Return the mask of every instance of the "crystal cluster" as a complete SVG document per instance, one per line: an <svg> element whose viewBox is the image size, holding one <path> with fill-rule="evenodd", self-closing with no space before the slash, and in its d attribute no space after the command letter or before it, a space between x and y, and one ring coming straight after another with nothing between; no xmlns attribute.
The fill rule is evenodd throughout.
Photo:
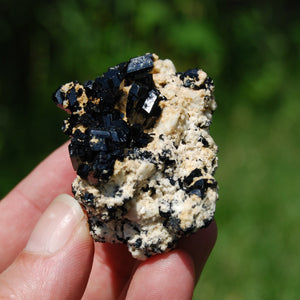
<svg viewBox="0 0 300 300"><path fill-rule="evenodd" d="M72 138L69 149L72 164L78 175L72 184L75 197L85 208L88 214L91 234L97 242L126 243L133 256L139 259L144 259L154 254L161 253L173 248L180 237L190 234L207 225L213 218L217 197L217 183L213 177L217 164L217 147L209 134L212 114L216 107L213 92L213 81L202 70L192 69L182 73L177 73L171 60L161 60L154 54L146 54L110 68L103 75L85 83L71 82L61 86L53 95L53 99L57 106L67 111L71 115L64 121L63 132Z"/></svg>
<svg viewBox="0 0 300 300"><path fill-rule="evenodd" d="M63 132L72 137L69 150L73 166L79 176L93 184L101 180L107 180L113 174L114 164L117 159L122 160L125 154L123 150L138 147L144 147L152 140L151 136L143 132L145 128L151 128L161 112L159 101L165 99L154 86L152 77L149 73L153 67L153 58L151 54L135 58L111 68L104 74L93 81L89 81L82 85L77 82L71 82L59 88L55 93L53 98L56 104L70 113L70 118L64 122ZM126 108L127 123L124 119L124 113L114 107L119 103L122 92L121 87L125 85L131 85L127 99Z"/></svg>

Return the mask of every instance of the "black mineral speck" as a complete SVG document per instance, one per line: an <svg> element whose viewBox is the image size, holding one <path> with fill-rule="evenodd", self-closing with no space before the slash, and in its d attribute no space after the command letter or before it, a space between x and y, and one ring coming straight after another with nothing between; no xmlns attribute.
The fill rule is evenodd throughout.
<svg viewBox="0 0 300 300"><path fill-rule="evenodd" d="M135 247L138 248L142 245L142 240L143 239L139 238L135 241Z"/></svg>
<svg viewBox="0 0 300 300"><path fill-rule="evenodd" d="M194 183L194 184L187 189L187 190L190 194L194 194L198 196L203 199L206 195L206 192L208 188L215 188L217 187L217 183L215 180L202 178L198 180Z"/></svg>
<svg viewBox="0 0 300 300"><path fill-rule="evenodd" d="M95 198L93 194L91 193L85 192L85 193L82 198L83 202L84 205L90 207L94 209L96 208L95 205L94 198Z"/></svg>
<svg viewBox="0 0 300 300"><path fill-rule="evenodd" d="M206 148L209 147L209 144L207 140L202 136L200 136L198 140L200 142L204 145L202 146Z"/></svg>
<svg viewBox="0 0 300 300"><path fill-rule="evenodd" d="M167 223L167 227L171 227L173 230L177 231L181 231L181 226L180 228L181 221L180 219L174 216L172 216L168 219Z"/></svg>
<svg viewBox="0 0 300 300"><path fill-rule="evenodd" d="M185 177L183 181L184 181L185 184L190 185L192 183L194 178L197 177L202 176L202 173L200 169L197 168L193 170L189 175Z"/></svg>
<svg viewBox="0 0 300 300"><path fill-rule="evenodd" d="M206 228L210 225L213 220L214 219L205 219L203 220L204 224L202 228Z"/></svg>
<svg viewBox="0 0 300 300"><path fill-rule="evenodd" d="M162 217L169 219L171 215L171 211L169 210L166 211L162 210L161 206L159 206L159 215Z"/></svg>
<svg viewBox="0 0 300 300"><path fill-rule="evenodd" d="M172 183L170 184L174 186L176 183L176 181L171 177L167 178L169 179L169 182Z"/></svg>
<svg viewBox="0 0 300 300"><path fill-rule="evenodd" d="M150 189L149 185L147 185L143 187L140 189L144 192L150 191L148 190Z"/></svg>

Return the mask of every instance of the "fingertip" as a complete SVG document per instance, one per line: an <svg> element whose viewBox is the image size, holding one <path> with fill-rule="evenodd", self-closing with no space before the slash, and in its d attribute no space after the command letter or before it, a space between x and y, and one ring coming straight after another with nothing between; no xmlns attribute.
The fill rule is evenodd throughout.
<svg viewBox="0 0 300 300"><path fill-rule="evenodd" d="M216 222L217 221L213 220L208 227L200 229L194 234L188 237L184 238L179 242L178 247L180 249L182 249L188 253L193 261L195 266L195 273L196 281L198 280L204 267L207 260L216 242L218 232Z"/></svg>
<svg viewBox="0 0 300 300"><path fill-rule="evenodd" d="M172 299L177 300L191 299L193 294L194 286L194 267L192 259L185 251L178 249L167 253L154 256L141 263L137 268L133 276L126 295L126 299Z"/></svg>
<svg viewBox="0 0 300 300"><path fill-rule="evenodd" d="M80 206L76 200L67 194L61 194L53 201L39 220L32 233L25 248L25 251L34 253L38 253L41 255L50 255L63 248L73 234L82 227L81 223L85 216Z"/></svg>

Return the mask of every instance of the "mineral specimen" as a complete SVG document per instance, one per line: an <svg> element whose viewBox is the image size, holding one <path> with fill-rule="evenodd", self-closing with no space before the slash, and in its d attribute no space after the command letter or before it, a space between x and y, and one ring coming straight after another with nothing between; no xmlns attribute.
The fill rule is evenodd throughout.
<svg viewBox="0 0 300 300"><path fill-rule="evenodd" d="M160 60L156 54L147 54L110 68L101 76L92 81L81 84L76 81L60 86L53 96L54 102L70 114L69 118L64 121L63 132L71 137L69 152L73 166L78 175L72 184L74 196L85 209L88 215L91 234L95 241L127 244L130 251L135 258L142 260L155 254L164 252L173 248L181 237L188 235L209 224L213 218L215 210L215 204L218 197L217 184L213 176L217 166L217 147L209 133L209 128L216 105L213 94L214 87L212 79L201 69L192 69L182 73L177 73L171 60Z"/></svg>

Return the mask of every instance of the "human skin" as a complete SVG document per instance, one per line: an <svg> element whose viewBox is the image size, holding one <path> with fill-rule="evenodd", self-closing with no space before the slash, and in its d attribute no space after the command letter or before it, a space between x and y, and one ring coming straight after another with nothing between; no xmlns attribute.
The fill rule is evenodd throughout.
<svg viewBox="0 0 300 300"><path fill-rule="evenodd" d="M108 244L94 243L89 233L87 218L79 204L71 196L71 184L76 175L69 159L67 144L64 144L45 159L0 202L0 273L0 299L160 299L191 299L196 284L207 259L215 243L217 235L217 228L214 220L206 229L201 229L195 234L181 240L176 249L170 252L153 256L145 261L138 261L132 258L125 245L119 244Z"/></svg>

